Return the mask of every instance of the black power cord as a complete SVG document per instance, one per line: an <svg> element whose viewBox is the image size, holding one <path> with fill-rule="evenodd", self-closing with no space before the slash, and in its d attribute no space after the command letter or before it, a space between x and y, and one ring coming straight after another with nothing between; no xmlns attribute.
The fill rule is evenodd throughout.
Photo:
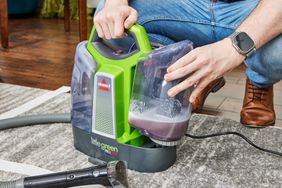
<svg viewBox="0 0 282 188"><path fill-rule="evenodd" d="M221 132L223 133L219 133L204 135L198 135L200 136L193 135L186 133L185 136L195 139L202 139L214 137L229 135L235 135L241 137L243 139L249 144L259 150L269 153L277 155L281 157L282 157L282 153L280 152L267 149L260 147L252 142L252 141L242 134L237 132Z"/></svg>
<svg viewBox="0 0 282 188"><path fill-rule="evenodd" d="M70 123L70 114L48 114L46 115L34 115L22 117L18 117L2 120L0 120L0 130L3 130L11 128L15 128L24 126L29 125L40 124L53 123L57 123L61 122L66 123ZM228 131L230 132L225 132L206 135L198 135L200 136L193 135L186 133L185 136L195 139L202 139L220 136L229 135L236 135L242 138L248 143L257 149L265 152L277 155L281 157L282 157L282 153L280 152L262 148L253 143L252 141L242 134L241 134L237 132Z"/></svg>

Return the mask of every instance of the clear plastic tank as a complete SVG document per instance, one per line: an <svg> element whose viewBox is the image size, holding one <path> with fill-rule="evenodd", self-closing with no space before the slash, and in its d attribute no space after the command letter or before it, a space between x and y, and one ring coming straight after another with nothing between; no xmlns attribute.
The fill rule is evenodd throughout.
<svg viewBox="0 0 282 188"><path fill-rule="evenodd" d="M189 102L189 98L193 89L192 87L180 93L174 97L169 97L167 94L168 90L182 81L183 80L178 80L167 82L163 79L168 67L190 51L192 50L192 42L186 40L154 50L153 52L146 57L142 57L137 67L135 76L130 104L129 117L129 123L134 127L140 130L141 133L149 137L156 142L165 145L176 145L185 133L187 129L189 120L191 115L191 105Z"/></svg>

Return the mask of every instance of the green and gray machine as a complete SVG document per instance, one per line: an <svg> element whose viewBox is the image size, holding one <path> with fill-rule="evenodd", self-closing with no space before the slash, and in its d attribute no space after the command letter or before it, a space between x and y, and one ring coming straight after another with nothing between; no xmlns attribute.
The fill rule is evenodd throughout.
<svg viewBox="0 0 282 188"><path fill-rule="evenodd" d="M127 52L122 52L114 49L99 38L94 27L92 31L88 42L82 42L77 46L71 86L72 106L72 110L71 114L75 147L80 151L98 161L103 161L122 160L127 162L128 168L143 172L153 172L165 170L175 162L176 158L176 149L175 144L168 146L157 144L149 139L148 131L136 129L128 121L130 102L134 79L137 68L138 62L152 52L152 49L147 35L143 27L139 25L133 25L127 32L130 37L135 41L135 49Z"/></svg>

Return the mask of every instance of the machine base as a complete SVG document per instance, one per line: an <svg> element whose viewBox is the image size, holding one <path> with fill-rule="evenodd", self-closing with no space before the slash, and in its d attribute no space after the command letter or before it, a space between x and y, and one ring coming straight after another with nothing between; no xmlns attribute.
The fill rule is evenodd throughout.
<svg viewBox="0 0 282 188"><path fill-rule="evenodd" d="M93 158L106 162L114 160L121 160L126 161L129 169L135 170L141 172L157 172L165 170L174 164L176 160L176 147L168 147L158 146L154 143L150 141L150 142L142 147L138 147L119 143L115 140L99 135L92 133L86 132L74 126L73 127L74 145L76 149Z"/></svg>

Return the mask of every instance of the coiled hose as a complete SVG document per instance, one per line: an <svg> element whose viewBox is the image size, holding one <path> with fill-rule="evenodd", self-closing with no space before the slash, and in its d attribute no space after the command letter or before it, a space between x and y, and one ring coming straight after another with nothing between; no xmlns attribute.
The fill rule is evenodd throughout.
<svg viewBox="0 0 282 188"><path fill-rule="evenodd" d="M24 126L28 126L40 124L60 123L69 123L71 122L71 118L70 114L48 114L44 115L33 115L23 116L5 119L4 120L0 120L0 130L3 130L12 128L16 128Z"/></svg>
<svg viewBox="0 0 282 188"><path fill-rule="evenodd" d="M40 124L60 123L70 123L71 119L70 114L47 114L45 115L31 115L19 117L10 118L2 120L0 120L0 130L10 129L11 128L15 128ZM24 180L22 179L18 179L20 180L3 182L0 181L0 188L24 188Z"/></svg>

